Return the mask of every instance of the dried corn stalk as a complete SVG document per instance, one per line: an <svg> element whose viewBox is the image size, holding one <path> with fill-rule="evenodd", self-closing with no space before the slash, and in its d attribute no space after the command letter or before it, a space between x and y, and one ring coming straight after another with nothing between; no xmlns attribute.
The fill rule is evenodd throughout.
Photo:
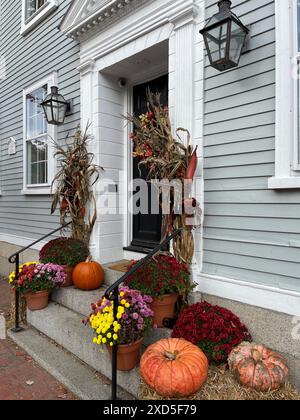
<svg viewBox="0 0 300 420"><path fill-rule="evenodd" d="M60 213L60 220L61 224L65 224L70 216L72 223L72 238L82 240L87 244L89 243L91 234L97 218L96 203L92 187L98 180L103 169L93 163L94 155L88 152L88 143L90 139L87 127L84 133L77 129L74 136L66 138L64 147L54 142L56 151L54 156L58 157L61 166L52 183L52 189L55 188L54 196L51 209L52 215L59 206Z"/></svg>

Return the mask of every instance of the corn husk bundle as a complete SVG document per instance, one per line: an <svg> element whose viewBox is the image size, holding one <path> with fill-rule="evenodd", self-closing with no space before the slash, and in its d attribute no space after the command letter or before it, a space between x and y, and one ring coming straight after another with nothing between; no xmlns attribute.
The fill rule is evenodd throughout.
<svg viewBox="0 0 300 420"><path fill-rule="evenodd" d="M134 145L134 156L139 159L139 165L140 171L144 166L148 171L148 181L159 180L166 180L170 182L177 179L181 182L181 186L185 185L185 180L189 179L192 182L196 168L197 156L197 150L192 148L190 132L183 128L178 128L176 131L177 138L174 138L171 124L167 108L163 107L160 103L160 95L151 93L149 90L147 94L148 102L148 112L140 116L129 115L125 118L133 124L134 132L130 135ZM173 243L174 255L181 262L191 264L194 253L194 242L192 230L195 226L187 225L187 215L185 212L185 202L178 203L184 209L180 212L176 211L177 204L174 189L170 189L170 197L171 209L170 214L163 214L162 231L162 241L173 229L184 228L182 232ZM192 212L187 213L190 216L197 216L198 221L196 226L199 226L201 217L201 211L196 200L190 199L193 201ZM162 187L159 183L160 194L162 194ZM186 140L181 139L183 134Z"/></svg>
<svg viewBox="0 0 300 420"><path fill-rule="evenodd" d="M96 202L92 187L98 180L103 169L93 163L94 155L88 152L88 143L90 138L87 127L84 133L77 129L74 136L66 138L64 147L55 142L55 147L56 151L54 156L58 157L60 164L60 168L53 181L52 186L55 190L51 209L52 215L59 206L61 224L65 224L70 217L72 221L72 237L83 241L88 244L97 217ZM90 210L87 215L88 205Z"/></svg>

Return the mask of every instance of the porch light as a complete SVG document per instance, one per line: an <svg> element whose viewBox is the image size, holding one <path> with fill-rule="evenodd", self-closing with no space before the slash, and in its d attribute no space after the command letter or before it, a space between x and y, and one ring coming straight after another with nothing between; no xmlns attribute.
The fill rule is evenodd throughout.
<svg viewBox="0 0 300 420"><path fill-rule="evenodd" d="M66 101L62 95L58 93L58 88L54 85L51 89L51 93L47 95L45 99L41 104L43 108L48 124L50 124L58 126L64 124L65 119L66 115L71 113L72 107L72 101Z"/></svg>
<svg viewBox="0 0 300 420"><path fill-rule="evenodd" d="M229 0L222 0L218 2L219 12L211 17L206 26L199 32L203 35L211 66L220 71L224 71L238 66L242 52L249 30L232 11L231 8L232 2Z"/></svg>

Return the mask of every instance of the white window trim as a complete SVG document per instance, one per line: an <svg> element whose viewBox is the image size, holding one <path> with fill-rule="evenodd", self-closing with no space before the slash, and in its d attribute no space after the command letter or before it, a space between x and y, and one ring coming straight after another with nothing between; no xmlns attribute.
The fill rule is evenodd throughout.
<svg viewBox="0 0 300 420"><path fill-rule="evenodd" d="M58 85L58 79L57 74L58 73L54 72L23 90L23 186L22 195L49 195L51 192L51 184L55 174L55 169L56 161L53 157L54 153L54 146L52 142L48 142L48 184L29 186L27 184L27 146L26 142L27 120L27 115L26 98L27 94L42 87L42 86L47 85L48 87L48 93L52 92L50 87ZM57 130L55 126L48 124L48 140L52 138L55 140L57 136Z"/></svg>
<svg viewBox="0 0 300 420"><path fill-rule="evenodd" d="M294 62L294 58L299 55L297 47L297 31L293 30L297 27L297 0L275 0L276 38L276 104L275 159L275 177L269 179L269 189L279 189L300 188L300 165L296 164L297 149L299 144L298 137L298 82L296 78L292 76ZM292 29L288 37L288 29Z"/></svg>
<svg viewBox="0 0 300 420"><path fill-rule="evenodd" d="M26 0L22 0L22 16L21 29L20 34L24 36L35 27L50 14L59 6L59 1L57 0L49 0L45 3L44 7L43 5L26 23Z"/></svg>

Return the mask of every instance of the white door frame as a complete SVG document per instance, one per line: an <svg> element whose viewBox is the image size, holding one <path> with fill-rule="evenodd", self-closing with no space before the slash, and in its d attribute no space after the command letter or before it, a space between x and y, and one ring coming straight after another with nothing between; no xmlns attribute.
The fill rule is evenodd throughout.
<svg viewBox="0 0 300 420"><path fill-rule="evenodd" d="M194 95L195 67L203 66L203 61L200 56L200 62L196 63L196 50L202 50L202 45L195 36L203 22L203 13L199 14L199 5L204 2L201 0L158 0L148 3L148 7L137 9L130 19L121 20L114 23L114 31L108 28L98 34L94 33L90 39L86 34L81 43L81 64L78 68L81 72L82 108L82 122L83 126L88 119L94 123L93 135L96 141L100 142L99 133L97 133L99 109L98 90L99 74L104 70L164 41L169 41L169 81L170 101L170 116L174 127L181 126L188 128L193 136L195 120L194 112L195 108L195 99ZM130 243L132 222L125 220L124 225L122 248ZM100 254L99 234L101 222L98 222L99 228L94 230L92 241L95 257ZM135 85L159 76L159 74L152 73L141 79L134 80ZM128 155L124 166L128 176L132 177L132 171L128 161L131 151L127 150ZM127 93L127 107L132 109L128 91ZM123 36L122 43L117 44L121 31ZM198 133L197 144L201 143L201 134ZM124 135L128 143L128 132L124 129ZM137 19L139 25L132 25L132 21ZM94 147L99 151L102 148L98 145ZM143 27L142 32L138 27ZM201 87L198 82L197 87Z"/></svg>

